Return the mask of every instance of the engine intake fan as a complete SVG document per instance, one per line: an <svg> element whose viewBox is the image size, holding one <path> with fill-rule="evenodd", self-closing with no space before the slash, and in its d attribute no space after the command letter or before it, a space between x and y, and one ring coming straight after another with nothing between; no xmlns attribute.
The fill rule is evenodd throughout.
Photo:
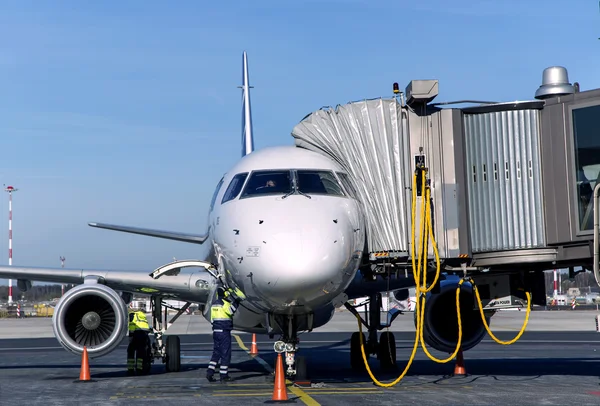
<svg viewBox="0 0 600 406"><path fill-rule="evenodd" d="M425 343L439 351L450 353L455 351L458 335L458 326L456 304L456 289L458 285L458 281L446 280L441 282L440 292L435 294L429 293L426 298L423 333ZM476 300L471 284L463 283L460 294L460 304L462 327L462 350L466 351L477 345L483 338L486 333L479 311L476 306ZM489 317L485 318L489 326Z"/></svg>
<svg viewBox="0 0 600 406"><path fill-rule="evenodd" d="M82 284L68 291L59 302L55 309L53 317L53 325L55 336L65 349L79 356L83 351L83 346L87 347L87 351L90 358L103 356L114 350L127 335L128 329L127 307L117 292L104 285L96 284Z"/></svg>

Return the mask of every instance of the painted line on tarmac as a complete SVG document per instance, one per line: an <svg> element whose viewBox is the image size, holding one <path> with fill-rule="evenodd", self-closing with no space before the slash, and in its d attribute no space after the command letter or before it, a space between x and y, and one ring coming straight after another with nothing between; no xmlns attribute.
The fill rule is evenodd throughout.
<svg viewBox="0 0 600 406"><path fill-rule="evenodd" d="M298 387L292 385L286 387L306 405L309 406L322 406L317 402L314 399L301 389ZM240 348L247 352L250 357L258 361L269 373L273 373L273 368L259 356L250 354L250 351L245 345L241 339L238 334L232 334L235 338ZM293 383L286 379L286 386Z"/></svg>
<svg viewBox="0 0 600 406"><path fill-rule="evenodd" d="M541 344L545 343L552 344L600 344L600 335L598 340L537 340L521 339L517 341L517 343L528 344ZM24 346L20 347L14 347L0 348L0 352L26 350L51 350L64 349L60 346L47 346L33 347ZM336 343L343 344L342 341L330 340L316 341L302 341L306 344L315 344L322 343L327 344ZM272 367L259 357L255 357L256 360L271 373L273 372ZM181 343L180 346L198 346L200 345L212 347L213 343ZM241 347L243 343L237 334L232 334L239 341L238 343L243 350L249 353L248 347ZM414 343L414 340L396 340L396 343ZM490 339L485 339L480 342L483 343L494 343L496 342ZM257 342L257 344L272 344L272 342ZM119 345L119 348L126 348L126 345Z"/></svg>
<svg viewBox="0 0 600 406"><path fill-rule="evenodd" d="M273 392L254 392L250 393L213 393L212 396L224 396L228 397L233 396L249 396L247 397L254 396L267 396L273 394Z"/></svg>
<svg viewBox="0 0 600 406"><path fill-rule="evenodd" d="M236 340L237 343L239 347L250 355L250 357L254 359L262 365L267 371L268 372L272 374L274 371L272 367L258 355L251 355L249 350L245 345L241 339L238 334L232 334L232 335Z"/></svg>
<svg viewBox="0 0 600 406"><path fill-rule="evenodd" d="M63 349L63 347L58 346L56 347L20 347L4 348L0 348L0 351L7 351L26 350L46 350Z"/></svg>

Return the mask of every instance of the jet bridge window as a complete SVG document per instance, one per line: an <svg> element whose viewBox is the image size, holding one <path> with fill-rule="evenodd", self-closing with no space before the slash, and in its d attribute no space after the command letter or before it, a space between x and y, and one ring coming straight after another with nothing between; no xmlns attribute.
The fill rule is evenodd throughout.
<svg viewBox="0 0 600 406"><path fill-rule="evenodd" d="M291 172L288 170L276 170L272 171L256 171L251 174L242 194L240 198L269 195L284 195L291 192Z"/></svg>
<svg viewBox="0 0 600 406"><path fill-rule="evenodd" d="M600 139L599 135L600 121L600 106L590 106L581 108L573 109L572 113L575 148L575 165L577 202L580 230L593 230L593 208L592 193L595 186L600 179Z"/></svg>
<svg viewBox="0 0 600 406"><path fill-rule="evenodd" d="M312 170L297 170L297 185L298 191L309 195L312 194L323 194L340 196L344 196L341 185L339 183L332 172L328 171Z"/></svg>
<svg viewBox="0 0 600 406"><path fill-rule="evenodd" d="M236 198L241 191L245 181L248 175L247 171L246 173L241 173L234 176L229 185L223 197L221 204L225 203Z"/></svg>

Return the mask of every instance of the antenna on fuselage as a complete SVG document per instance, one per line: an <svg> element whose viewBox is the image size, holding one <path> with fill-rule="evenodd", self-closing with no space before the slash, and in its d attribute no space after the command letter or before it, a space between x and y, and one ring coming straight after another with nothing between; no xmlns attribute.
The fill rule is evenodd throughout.
<svg viewBox="0 0 600 406"><path fill-rule="evenodd" d="M250 153L254 150L253 132L250 97L250 88L253 88L249 84L248 64L246 50L243 53L243 83L241 87L242 91L242 157Z"/></svg>

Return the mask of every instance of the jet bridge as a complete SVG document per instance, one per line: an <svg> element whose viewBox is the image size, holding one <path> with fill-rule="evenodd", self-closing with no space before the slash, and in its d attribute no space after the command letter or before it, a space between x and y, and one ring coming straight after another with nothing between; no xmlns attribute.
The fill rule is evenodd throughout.
<svg viewBox="0 0 600 406"><path fill-rule="evenodd" d="M544 70L542 83L533 100L512 102L454 102L464 107L453 107L453 103L432 103L438 92L438 80L412 80L403 94L397 91L394 97L359 101L321 109L310 114L294 127L292 135L297 146L320 152L339 162L350 176L348 188L363 205L366 220L368 261L374 264L385 262L409 267L412 215L412 179L417 167L422 164L427 167L431 189L431 218L443 269L447 271L467 270L472 273L492 270L511 273L520 270L536 271L579 266L592 271L594 248L594 201L592 192L600 179L600 138L597 133L600 123L600 89L580 91L577 83L570 85L565 67L552 67ZM424 197L418 187L417 208ZM427 257L434 259L431 245ZM413 221L420 221L418 210Z"/></svg>

